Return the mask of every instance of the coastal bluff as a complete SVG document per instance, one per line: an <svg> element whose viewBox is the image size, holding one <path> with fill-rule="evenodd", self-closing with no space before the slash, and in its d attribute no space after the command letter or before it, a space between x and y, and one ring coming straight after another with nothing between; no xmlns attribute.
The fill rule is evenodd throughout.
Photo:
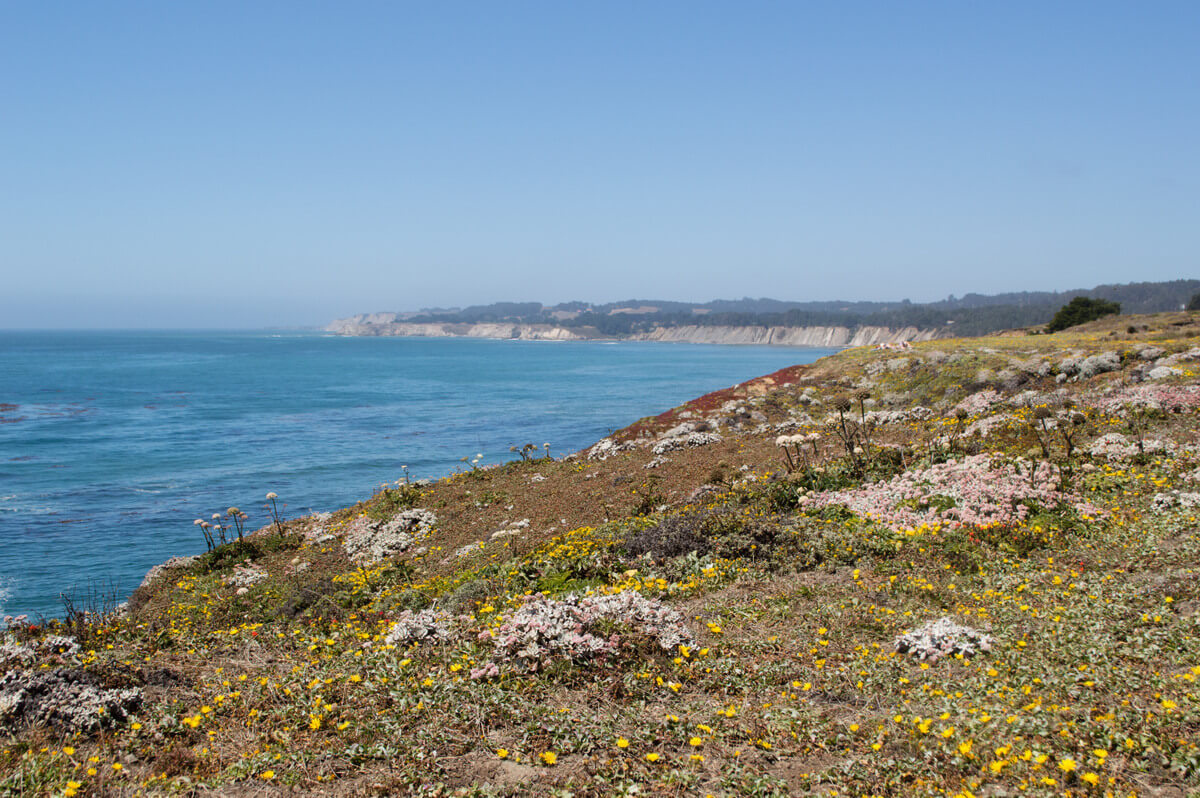
<svg viewBox="0 0 1200 798"><path fill-rule="evenodd" d="M449 337L552 341L627 340L735 345L763 345L805 347L839 347L927 341L941 336L940 331L919 329L911 326L895 329L878 326L812 326L798 327L753 325L743 326L693 325L655 327L648 331L624 336L609 336L592 327L566 327L549 324L492 322L470 323L411 322L399 320L396 313L372 313L335 320L325 327L325 331L348 336Z"/></svg>

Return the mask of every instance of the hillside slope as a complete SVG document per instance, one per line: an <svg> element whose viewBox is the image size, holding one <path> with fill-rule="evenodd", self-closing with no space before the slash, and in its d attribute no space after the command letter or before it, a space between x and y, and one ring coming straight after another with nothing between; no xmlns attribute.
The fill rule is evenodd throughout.
<svg viewBox="0 0 1200 798"><path fill-rule="evenodd" d="M929 341L902 351L861 347L718 391L623 429L584 451L553 461L532 445L511 463L470 469L427 486L401 482L338 514L290 520L151 575L122 613L41 627L17 624L0 650L0 794L673 795L1183 794L1200 789L1200 527L1200 313L1105 319L1063 333Z"/></svg>

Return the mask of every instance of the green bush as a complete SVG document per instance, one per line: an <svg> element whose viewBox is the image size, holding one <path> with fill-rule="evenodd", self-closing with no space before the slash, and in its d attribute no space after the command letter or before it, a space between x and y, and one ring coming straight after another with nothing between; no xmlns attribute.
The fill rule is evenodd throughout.
<svg viewBox="0 0 1200 798"><path fill-rule="evenodd" d="M1120 313L1120 303L1098 299L1094 299L1080 296L1073 299L1061 308L1053 318L1047 327L1047 331L1052 333L1091 321L1106 316Z"/></svg>

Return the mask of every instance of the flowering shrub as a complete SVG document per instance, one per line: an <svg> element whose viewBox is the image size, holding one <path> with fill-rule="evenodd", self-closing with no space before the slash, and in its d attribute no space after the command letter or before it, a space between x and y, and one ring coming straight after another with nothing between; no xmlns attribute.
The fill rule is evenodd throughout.
<svg viewBox="0 0 1200 798"><path fill-rule="evenodd" d="M635 591L627 590L613 594L594 596L571 594L559 599L536 596L527 598L526 603L499 627L481 633L481 640L492 639L495 649L494 661L472 671L472 678L485 678L499 674L502 665L523 672L536 671L558 661L580 662L615 653L621 638L615 633L605 636L600 627L607 624L626 626L635 632L649 636L664 650L671 651L682 645L693 645L693 637L680 614L661 601L647 598Z"/></svg>
<svg viewBox="0 0 1200 798"><path fill-rule="evenodd" d="M1098 510L1080 499L1059 491L1060 473L1056 466L1043 461L1035 466L1026 463L995 463L990 455L982 454L903 473L888 481L868 484L858 488L809 494L801 499L801 506L816 508L843 505L857 515L871 518L896 531L912 530L922 526L936 526L988 528L996 526L1013 527L1026 520L1033 505L1050 510L1070 505L1083 514L1097 514Z"/></svg>
<svg viewBox="0 0 1200 798"><path fill-rule="evenodd" d="M399 646L415 643L441 643L450 639L450 626L451 616L447 613L432 609L425 609L414 614L410 609L401 613L384 638L387 644Z"/></svg>
<svg viewBox="0 0 1200 798"><path fill-rule="evenodd" d="M949 617L942 617L935 621L928 622L918 628L902 634L895 642L895 650L900 653L911 654L921 660L935 662L942 657L960 655L964 657L974 656L978 652L989 652L994 642L991 636L970 627L959 624Z"/></svg>
<svg viewBox="0 0 1200 798"><path fill-rule="evenodd" d="M992 406L1001 402L1003 398L998 392L992 389L986 389L970 395L961 401L955 406L955 410L962 410L971 415L976 415L988 411Z"/></svg>

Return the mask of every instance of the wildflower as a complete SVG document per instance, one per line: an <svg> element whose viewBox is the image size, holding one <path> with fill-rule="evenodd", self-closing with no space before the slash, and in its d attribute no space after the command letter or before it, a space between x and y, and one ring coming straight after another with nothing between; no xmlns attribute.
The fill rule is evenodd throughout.
<svg viewBox="0 0 1200 798"><path fill-rule="evenodd" d="M645 754L645 759L649 762L657 762L660 757L658 753L653 752Z"/></svg>
<svg viewBox="0 0 1200 798"><path fill-rule="evenodd" d="M118 772L123 769L123 765L118 762L114 762L111 766L113 771Z"/></svg>
<svg viewBox="0 0 1200 798"><path fill-rule="evenodd" d="M1058 767L1063 771L1069 773L1075 770L1077 765L1074 759L1068 758L1064 758L1058 763Z"/></svg>
<svg viewBox="0 0 1200 798"><path fill-rule="evenodd" d="M260 774L260 778L267 780L271 780L275 778L275 772L272 770L266 770Z"/></svg>
<svg viewBox="0 0 1200 798"><path fill-rule="evenodd" d="M703 742L701 738L693 736L689 740L689 745L693 747L697 747L702 746Z"/></svg>
<svg viewBox="0 0 1200 798"><path fill-rule="evenodd" d="M616 746L621 749L625 749L629 747L629 741L623 737L619 737L616 742Z"/></svg>
<svg viewBox="0 0 1200 798"><path fill-rule="evenodd" d="M69 746L65 746L62 750L65 755L70 756L74 755L75 751L74 747Z"/></svg>
<svg viewBox="0 0 1200 798"><path fill-rule="evenodd" d="M1095 786L1099 781L1099 776L1093 772L1086 772L1080 776L1080 779L1093 786Z"/></svg>
<svg viewBox="0 0 1200 798"><path fill-rule="evenodd" d="M507 759L509 755L509 751L505 748L501 748L496 751L496 755L501 759Z"/></svg>
<svg viewBox="0 0 1200 798"><path fill-rule="evenodd" d="M548 766L552 766L556 764L557 760L557 754L552 751L547 751L540 754L540 759Z"/></svg>

